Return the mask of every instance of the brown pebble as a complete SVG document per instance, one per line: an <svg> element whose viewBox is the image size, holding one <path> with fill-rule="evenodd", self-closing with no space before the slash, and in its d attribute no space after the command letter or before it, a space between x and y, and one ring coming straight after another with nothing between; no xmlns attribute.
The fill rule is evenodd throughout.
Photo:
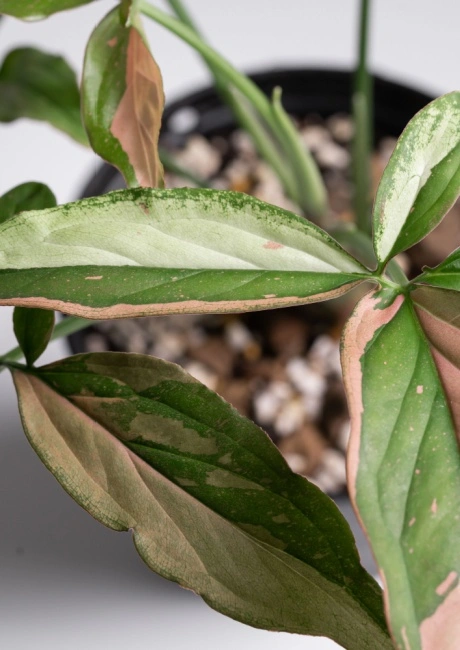
<svg viewBox="0 0 460 650"><path fill-rule="evenodd" d="M191 348L190 353L193 358L203 363L222 377L228 377L232 372L235 359L234 353L226 344L222 338L215 336L210 336L200 345Z"/></svg>
<svg viewBox="0 0 460 650"><path fill-rule="evenodd" d="M303 354L306 349L308 340L308 326L306 321L301 319L289 316L280 316L273 319L268 331L268 340L274 352L281 355L284 359Z"/></svg>

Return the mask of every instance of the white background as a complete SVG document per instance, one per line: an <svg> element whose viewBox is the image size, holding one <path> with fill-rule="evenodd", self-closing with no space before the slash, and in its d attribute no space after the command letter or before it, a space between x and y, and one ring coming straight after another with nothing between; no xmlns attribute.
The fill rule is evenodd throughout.
<svg viewBox="0 0 460 650"><path fill-rule="evenodd" d="M73 503L35 457L21 431L11 383L7 373L0 374L0 647L10 650L47 649L51 650L142 649L228 648L329 650L339 647L326 640L261 632L231 621L207 608L198 598L151 574L137 557L128 535L121 535L104 529ZM355 58L356 0L234 0L230 3L217 0L189 0L188 5L212 43L238 67L248 70L289 65L351 67ZM383 75L437 95L460 87L459 6L457 0L378 0L374 3L371 56L373 70ZM73 200L98 163L93 154L45 125L21 121L11 125L0 125L0 194L23 181L36 180L49 184L61 202ZM0 58L11 48L31 44L54 53L62 53L80 74L85 41L96 23L114 5L113 1L103 0L32 25L6 18L0 28ZM162 68L167 98L171 100L208 82L207 74L192 51L159 26L145 24L154 55ZM10 309L3 308L0 314L0 353L14 346ZM66 353L63 342L54 344L44 359L51 359Z"/></svg>

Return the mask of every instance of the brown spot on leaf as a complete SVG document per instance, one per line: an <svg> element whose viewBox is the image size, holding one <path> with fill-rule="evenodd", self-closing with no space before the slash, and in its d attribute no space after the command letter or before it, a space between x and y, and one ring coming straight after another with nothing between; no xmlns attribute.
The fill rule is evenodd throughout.
<svg viewBox="0 0 460 650"><path fill-rule="evenodd" d="M437 512L438 507L437 500L435 497L431 505L430 511L431 509L431 513L435 515Z"/></svg>
<svg viewBox="0 0 460 650"><path fill-rule="evenodd" d="M424 389L423 385L418 385L416 389L417 394L422 394L424 390Z"/></svg>
<svg viewBox="0 0 460 650"><path fill-rule="evenodd" d="M263 246L263 248L268 249L274 250L282 248L284 248L284 245L280 243L272 241L267 241Z"/></svg>
<svg viewBox="0 0 460 650"><path fill-rule="evenodd" d="M100 280L104 277L101 275L99 276L89 276L85 277L85 280Z"/></svg>
<svg viewBox="0 0 460 650"><path fill-rule="evenodd" d="M114 47L117 43L118 42L118 38L116 37L114 37L107 41L107 45L110 47Z"/></svg>

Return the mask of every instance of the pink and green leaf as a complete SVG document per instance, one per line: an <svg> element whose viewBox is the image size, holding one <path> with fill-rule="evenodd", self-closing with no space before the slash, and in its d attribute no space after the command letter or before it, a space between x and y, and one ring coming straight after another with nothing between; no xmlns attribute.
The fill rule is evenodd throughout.
<svg viewBox="0 0 460 650"><path fill-rule="evenodd" d="M302 634L327 635L351 650L391 649L384 620L380 589L361 566L351 531L332 501L306 480L292 472L264 432L174 364L141 355L107 353L76 356L33 371L13 370L25 432L36 452L66 490L99 521L116 530L132 529L137 550L152 570L197 592L216 610L253 626Z"/></svg>
<svg viewBox="0 0 460 650"><path fill-rule="evenodd" d="M352 429L349 453L349 489L357 511L370 540L383 581L387 616L396 647L402 650L452 650L460 645L460 628L458 624L460 559L457 548L460 537L460 456L448 397L410 299L400 296L390 305L382 306L378 294L367 295L358 305L345 330L342 361L352 419Z"/></svg>
<svg viewBox="0 0 460 650"><path fill-rule="evenodd" d="M84 123L93 149L104 159L118 168L123 175L128 186L158 187L163 185L163 170L158 153L158 140L164 103L164 98L161 73L145 42L136 18L126 23L118 6L108 14L96 28L89 39L85 57L82 87L82 106Z"/></svg>
<svg viewBox="0 0 460 650"><path fill-rule="evenodd" d="M28 20L36 20L45 18L52 14L84 5L96 0L0 0L0 14L7 14L17 18Z"/></svg>
<svg viewBox="0 0 460 650"><path fill-rule="evenodd" d="M257 310L317 301L343 294L355 284L368 278L368 272L323 231L297 216L242 194L207 190L155 190L138 188L116 192L47 210L19 215L0 225L0 304L47 308L90 318L111 318L169 313L234 312Z"/></svg>
<svg viewBox="0 0 460 650"><path fill-rule="evenodd" d="M30 367L38 359L45 350L51 338L54 327L54 312L40 309L16 307L13 313L13 322L15 335L22 350L27 363Z"/></svg>
<svg viewBox="0 0 460 650"><path fill-rule="evenodd" d="M9 122L22 118L45 121L64 132L82 144L87 144L87 138L82 123L80 112L80 95L75 73L62 57L52 55L34 48L19 48L9 52L4 60L0 69L0 122Z"/></svg>
<svg viewBox="0 0 460 650"><path fill-rule="evenodd" d="M410 121L399 140L381 179L374 204L374 245L378 260L383 263L421 240L441 221L460 193L460 92L453 92L435 100L423 109Z"/></svg>

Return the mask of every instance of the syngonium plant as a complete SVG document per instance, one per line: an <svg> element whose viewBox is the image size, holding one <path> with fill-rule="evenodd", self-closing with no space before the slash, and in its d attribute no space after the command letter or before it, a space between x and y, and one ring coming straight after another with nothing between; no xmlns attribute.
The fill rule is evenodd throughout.
<svg viewBox="0 0 460 650"><path fill-rule="evenodd" d="M87 45L82 84L83 130L79 114L79 92L73 72L61 58L24 47L8 54L0 70L0 119L6 122L21 116L45 119L83 143L88 138L94 150L121 170L129 189L56 207L53 193L39 182L19 185L0 198L0 305L14 305L14 329L21 347L0 358L0 365L12 371L25 432L34 449L64 488L99 521L116 530L132 530L137 551L154 571L197 592L216 610L259 628L327 636L349 649L453 650L459 647L460 571L460 460L457 437L460 427L460 251L455 251L435 268L425 268L418 277L408 280L394 258L424 237L440 222L460 192L460 91L440 97L415 116L402 134L381 180L370 219L367 172L371 87L365 64L367 2L362 2L360 56L354 96L358 228L345 233L346 246L359 253L359 261L326 232L305 218L241 194L205 189L164 189L157 144L163 103L162 79L139 22L142 12L176 33L201 53L215 77L216 84L302 210L321 223L326 194L312 159L303 148L276 90L272 102L205 43L180 2L170 0L175 18L144 2L121 2L96 27ZM80 354L39 368L34 365L50 339L86 326L89 320L173 313L236 312L273 308L331 299L364 282L369 288L349 319L342 338L342 364L352 421L348 461L349 492L378 564L384 592L361 566L350 528L332 501L312 483L293 473L265 433L178 366L149 356L117 353ZM85 4L90 0L0 0L0 12L25 20ZM54 329L54 309L72 315ZM371 222L373 250L368 247Z"/></svg>

